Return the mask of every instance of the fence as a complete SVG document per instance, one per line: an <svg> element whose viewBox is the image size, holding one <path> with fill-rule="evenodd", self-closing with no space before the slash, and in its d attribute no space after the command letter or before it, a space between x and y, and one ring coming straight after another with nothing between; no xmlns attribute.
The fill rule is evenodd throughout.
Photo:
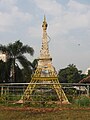
<svg viewBox="0 0 90 120"><path fill-rule="evenodd" d="M37 83L10 83L6 84L7 83L3 84L0 84L0 104L11 104L18 103L18 102L22 97L23 96L26 89L28 85L33 84L37 85L37 87L35 87L32 93L31 95L30 93L30 97L31 99L26 103L29 103L29 105L36 106L40 105L44 106L48 104L51 105L51 103L55 103L59 102L57 95L55 92L53 86L52 88L53 83L43 83L45 84ZM72 103L74 99L79 98L77 97L84 95L82 96L87 96L89 97L90 92L89 87L90 89L90 84L86 84L70 83L61 83L61 88L59 89L63 89L70 103ZM62 104L62 102L59 103Z"/></svg>

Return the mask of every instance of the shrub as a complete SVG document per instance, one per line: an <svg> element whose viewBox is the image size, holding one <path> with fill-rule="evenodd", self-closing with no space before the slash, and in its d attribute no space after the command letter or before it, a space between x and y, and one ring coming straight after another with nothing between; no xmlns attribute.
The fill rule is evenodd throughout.
<svg viewBox="0 0 90 120"><path fill-rule="evenodd" d="M85 106L83 107L88 106L90 105L90 98L86 96L79 96L78 98L74 100L74 103L79 106Z"/></svg>

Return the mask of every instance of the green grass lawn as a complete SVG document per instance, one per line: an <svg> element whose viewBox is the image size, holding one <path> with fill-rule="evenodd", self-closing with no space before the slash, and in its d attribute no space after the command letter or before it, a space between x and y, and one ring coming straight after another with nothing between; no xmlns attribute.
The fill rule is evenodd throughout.
<svg viewBox="0 0 90 120"><path fill-rule="evenodd" d="M32 113L31 111L15 111L11 110L13 111L9 110L11 111L4 110L0 110L0 120L90 120L90 110L64 110L49 112L41 113L43 112L36 112Z"/></svg>

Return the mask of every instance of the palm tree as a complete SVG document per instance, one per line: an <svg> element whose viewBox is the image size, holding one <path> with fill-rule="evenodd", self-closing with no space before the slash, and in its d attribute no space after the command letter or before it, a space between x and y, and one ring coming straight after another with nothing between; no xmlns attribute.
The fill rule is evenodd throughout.
<svg viewBox="0 0 90 120"><path fill-rule="evenodd" d="M3 61L1 59L0 61L0 83L2 83L5 79L4 71L5 65Z"/></svg>
<svg viewBox="0 0 90 120"><path fill-rule="evenodd" d="M0 60L0 83L4 83L3 82L7 83L9 81L10 77L10 72L9 70L10 68L8 60L7 62L2 62L4 61Z"/></svg>
<svg viewBox="0 0 90 120"><path fill-rule="evenodd" d="M8 65L10 65L10 69L11 73L10 73L12 77L12 82L15 82L15 68L16 66L20 66L20 65L25 69L29 70L32 65L30 61L29 62L25 55L27 53L32 56L33 56L34 52L33 48L27 45L23 45L22 41L21 43L20 40L16 41L14 41L16 42L12 44L11 42L10 44L6 46L4 45L0 45L0 51L5 52L6 53L8 57L7 58L10 64Z"/></svg>

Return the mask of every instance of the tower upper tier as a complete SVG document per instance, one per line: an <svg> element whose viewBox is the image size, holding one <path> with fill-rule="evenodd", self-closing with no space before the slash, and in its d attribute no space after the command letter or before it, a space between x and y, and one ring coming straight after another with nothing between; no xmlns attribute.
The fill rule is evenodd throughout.
<svg viewBox="0 0 90 120"><path fill-rule="evenodd" d="M49 52L48 39L47 30L46 32L48 25L46 21L46 17L44 15L43 25L42 23L43 33L42 42L42 46L40 51L40 55L39 59L45 59L43 60L47 59L51 59Z"/></svg>

